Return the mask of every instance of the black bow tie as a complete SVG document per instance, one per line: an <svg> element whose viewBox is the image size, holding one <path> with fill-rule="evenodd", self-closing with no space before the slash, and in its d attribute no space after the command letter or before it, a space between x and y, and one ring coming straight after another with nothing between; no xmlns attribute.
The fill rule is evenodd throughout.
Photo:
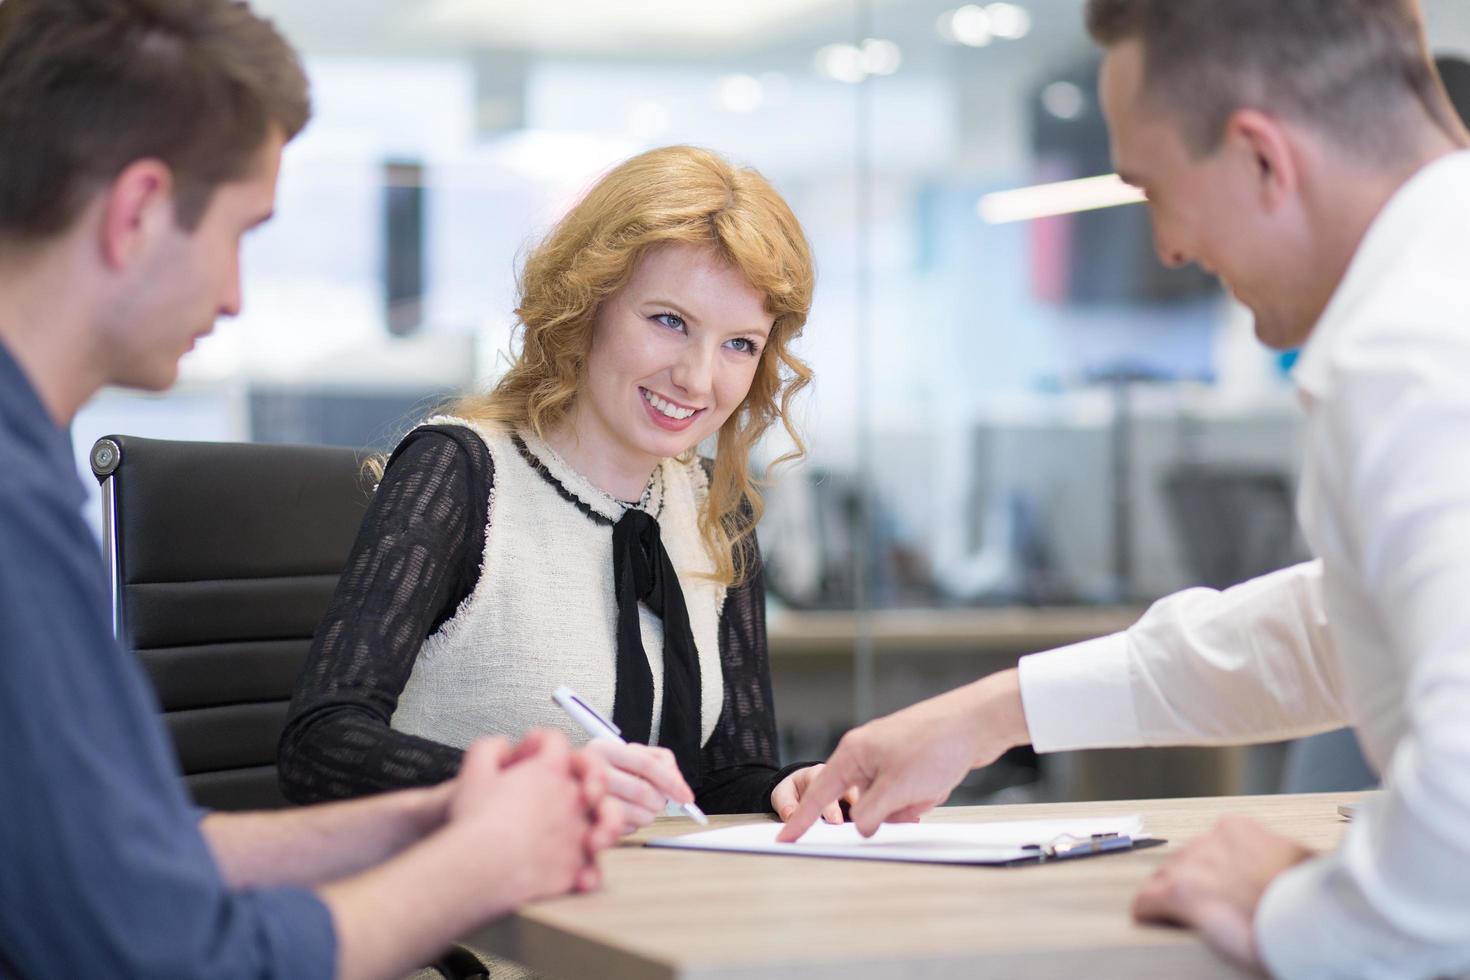
<svg viewBox="0 0 1470 980"><path fill-rule="evenodd" d="M640 629L638 602L643 602L663 620L663 695L659 742L672 751L684 777L691 786L698 786L701 774L701 738L702 730L700 666L685 603L675 569L663 546L657 521L643 510L629 509L614 525L612 538L617 624L616 687L612 719L627 740L646 744L650 737L653 712L653 681Z"/></svg>

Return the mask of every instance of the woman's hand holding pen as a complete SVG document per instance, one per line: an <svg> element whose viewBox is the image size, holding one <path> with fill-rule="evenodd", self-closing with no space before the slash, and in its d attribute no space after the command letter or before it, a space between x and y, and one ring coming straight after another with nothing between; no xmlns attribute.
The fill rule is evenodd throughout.
<svg viewBox="0 0 1470 980"><path fill-rule="evenodd" d="M672 752L665 748L634 743L620 743L610 739L594 738L586 744L584 751L603 760L607 765L607 794L621 802L624 815L624 833L632 833L664 813L667 799L682 803L693 803L694 794L679 771Z"/></svg>

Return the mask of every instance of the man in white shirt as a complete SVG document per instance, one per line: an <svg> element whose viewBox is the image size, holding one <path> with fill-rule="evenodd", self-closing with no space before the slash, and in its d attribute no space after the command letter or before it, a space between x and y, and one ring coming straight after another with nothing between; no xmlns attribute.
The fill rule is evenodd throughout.
<svg viewBox="0 0 1470 980"><path fill-rule="evenodd" d="M968 770L1028 741L1041 752L1114 746L1239 743L1294 737L1350 724L1388 791L1362 809L1337 852L1320 857L1246 819L1228 820L1179 850L1136 896L1136 917L1191 926L1236 962L1287 977L1436 977L1470 972L1470 251L1470 152L1427 55L1417 0L1088 0L1088 27L1105 52L1100 85L1119 174L1148 193L1159 256L1170 266L1192 261L1216 273L1254 314L1258 337L1273 348L1305 347L1294 373L1308 427L1298 517L1317 559L1219 592L1199 588L1165 598L1125 633L1025 658L1018 667L850 731L782 834L799 837L825 805L853 786L862 794L851 814L864 834L940 803Z"/></svg>

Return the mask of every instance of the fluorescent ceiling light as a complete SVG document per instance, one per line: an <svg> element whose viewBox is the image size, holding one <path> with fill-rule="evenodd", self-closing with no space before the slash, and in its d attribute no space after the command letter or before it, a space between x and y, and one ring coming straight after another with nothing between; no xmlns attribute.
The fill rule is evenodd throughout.
<svg viewBox="0 0 1470 980"><path fill-rule="evenodd" d="M814 65L817 72L826 78L852 84L860 83L870 75L885 76L894 74L902 64L902 52L896 43L885 39L867 38L860 46L843 43L829 44L818 50L814 57Z"/></svg>
<svg viewBox="0 0 1470 980"><path fill-rule="evenodd" d="M827 78L844 83L855 84L862 82L867 75L863 52L854 45L842 43L828 44L818 50L814 57L814 65L818 73Z"/></svg>
<svg viewBox="0 0 1470 980"><path fill-rule="evenodd" d="M941 14L937 23L937 29L941 37L946 43L957 44L973 47L982 47L990 44L993 34L990 25L990 16L986 9L974 4L968 4Z"/></svg>
<svg viewBox="0 0 1470 980"><path fill-rule="evenodd" d="M868 74L885 76L894 74L902 64L902 53L898 45L890 40L869 38L863 41L861 48L864 68Z"/></svg>
<svg viewBox="0 0 1470 980"><path fill-rule="evenodd" d="M304 51L312 54L345 53L358 54L460 52L481 48L491 51L630 53L656 60L664 53L687 57L693 52L739 52L748 47L808 36L814 28L851 22L844 5L831 0L738 0L734 2L679 2L675 0L558 0L540 4L491 0L251 0L252 9L277 21L287 36ZM889 5L898 0L878 0Z"/></svg>
<svg viewBox="0 0 1470 980"><path fill-rule="evenodd" d="M1029 33L1031 26L1031 18L1027 9L1011 3L997 2L988 5L985 10L988 16L989 32L998 37L1013 40L1021 39Z"/></svg>
<svg viewBox="0 0 1470 980"><path fill-rule="evenodd" d="M1031 15L1025 8L1012 3L996 2L983 7L972 3L942 13L935 24L938 34L945 43L981 47L989 45L993 39L1018 40L1028 35L1032 25Z"/></svg>
<svg viewBox="0 0 1470 980"><path fill-rule="evenodd" d="M763 84L755 77L745 74L734 74L721 77L716 84L716 98L721 107L730 112L744 114L753 112L760 108L765 101L766 96Z"/></svg>
<svg viewBox="0 0 1470 980"><path fill-rule="evenodd" d="M632 44L681 39L702 44L736 44L767 36L774 30L824 9L830 0L743 0L733 3L675 3L668 0L621 0L617 4L598 0L559 0L546 4L488 3L483 0L435 0L422 6L405 5L419 13L425 24L456 30L479 40L539 47L549 45L571 49L613 47L620 40Z"/></svg>
<svg viewBox="0 0 1470 980"><path fill-rule="evenodd" d="M1142 191L1124 183L1115 173L1099 176L1044 184L984 195L977 204L977 215L988 224L998 224L1030 220L1145 201Z"/></svg>

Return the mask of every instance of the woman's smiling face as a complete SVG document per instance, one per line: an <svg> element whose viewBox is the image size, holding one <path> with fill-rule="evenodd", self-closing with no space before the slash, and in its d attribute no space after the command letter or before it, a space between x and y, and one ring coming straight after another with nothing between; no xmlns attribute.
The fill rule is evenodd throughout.
<svg viewBox="0 0 1470 980"><path fill-rule="evenodd" d="M628 283L604 303L596 316L586 366L586 378L573 413L576 438L582 452L595 451L646 473L661 459L682 454L719 430L746 397L774 321L761 296L737 268L710 249L671 244L642 255Z"/></svg>

